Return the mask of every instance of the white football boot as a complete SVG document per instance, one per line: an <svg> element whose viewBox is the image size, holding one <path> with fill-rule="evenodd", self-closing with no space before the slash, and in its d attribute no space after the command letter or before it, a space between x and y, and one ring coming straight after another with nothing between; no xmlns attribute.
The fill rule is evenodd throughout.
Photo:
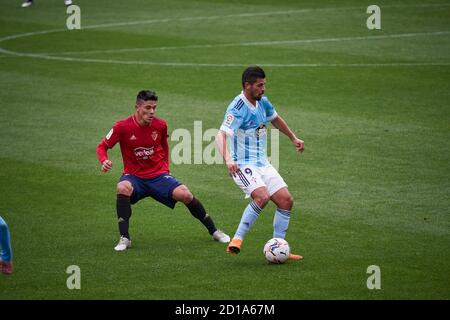
<svg viewBox="0 0 450 320"><path fill-rule="evenodd" d="M33 1L26 1L22 3L21 7L23 8L30 7L33 3Z"/></svg>
<svg viewBox="0 0 450 320"><path fill-rule="evenodd" d="M121 236L121 237L118 244L115 246L114 250L117 251L123 251L130 247L131 247L131 240L123 236Z"/></svg>
<svg viewBox="0 0 450 320"><path fill-rule="evenodd" d="M71 5L72 4L72 0L64 0L64 4L67 6Z"/></svg>
<svg viewBox="0 0 450 320"><path fill-rule="evenodd" d="M215 231L212 236L214 240L219 242L222 243L229 243L230 241L230 237L222 231L218 229L218 230Z"/></svg>

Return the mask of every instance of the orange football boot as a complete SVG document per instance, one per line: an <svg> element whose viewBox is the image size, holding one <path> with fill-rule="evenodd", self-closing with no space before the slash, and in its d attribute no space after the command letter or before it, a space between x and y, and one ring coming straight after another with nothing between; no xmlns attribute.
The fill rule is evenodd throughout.
<svg viewBox="0 0 450 320"><path fill-rule="evenodd" d="M241 239L233 238L231 242L228 244L227 248L227 252L233 254L237 254L240 252L241 244L242 246L242 241Z"/></svg>
<svg viewBox="0 0 450 320"><path fill-rule="evenodd" d="M303 259L303 256L295 254L290 254L288 258L290 260L299 260Z"/></svg>

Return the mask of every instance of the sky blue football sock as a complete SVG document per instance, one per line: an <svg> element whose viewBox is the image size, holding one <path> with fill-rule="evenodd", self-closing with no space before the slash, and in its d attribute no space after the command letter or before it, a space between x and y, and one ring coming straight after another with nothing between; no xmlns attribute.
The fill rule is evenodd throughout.
<svg viewBox="0 0 450 320"><path fill-rule="evenodd" d="M253 201L252 201L245 209L241 219L240 223L236 232L234 236L234 238L238 238L242 240L251 227L258 217L262 209Z"/></svg>
<svg viewBox="0 0 450 320"><path fill-rule="evenodd" d="M12 253L10 240L10 236L7 224L6 223L3 219L4 218L0 217L0 250L1 248L0 257L4 262L10 262L12 258Z"/></svg>
<svg viewBox="0 0 450 320"><path fill-rule="evenodd" d="M280 238L284 239L285 238L289 223L290 217L290 211L278 208L277 209L275 213L273 224L274 228L273 238Z"/></svg>

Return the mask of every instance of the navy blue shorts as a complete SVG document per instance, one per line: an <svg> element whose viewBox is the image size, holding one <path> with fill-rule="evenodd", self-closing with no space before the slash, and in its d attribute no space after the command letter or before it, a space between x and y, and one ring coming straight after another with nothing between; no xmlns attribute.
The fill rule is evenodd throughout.
<svg viewBox="0 0 450 320"><path fill-rule="evenodd" d="M162 174L154 178L150 179L143 179L133 175L128 174L121 176L120 181L128 181L132 184L133 188L133 192L130 199L130 203L133 204L137 203L140 200L149 196L153 198L159 202L173 209L177 201L172 198L173 190L179 186L183 184L177 180L177 179L169 174Z"/></svg>

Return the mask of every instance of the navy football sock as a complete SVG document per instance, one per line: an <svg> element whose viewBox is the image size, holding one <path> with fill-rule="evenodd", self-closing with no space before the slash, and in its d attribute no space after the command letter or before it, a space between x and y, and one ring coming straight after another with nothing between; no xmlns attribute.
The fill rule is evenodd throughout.
<svg viewBox="0 0 450 320"><path fill-rule="evenodd" d="M186 204L187 207L193 216L199 220L208 230L208 232L212 235L217 229L212 219L206 212L202 204L199 200L194 197L192 201L188 204Z"/></svg>
<svg viewBox="0 0 450 320"><path fill-rule="evenodd" d="M129 220L131 216L132 213L130 201L130 197L122 194L117 194L117 198L116 205L118 220L119 231L121 235L129 239L130 239L129 232Z"/></svg>

